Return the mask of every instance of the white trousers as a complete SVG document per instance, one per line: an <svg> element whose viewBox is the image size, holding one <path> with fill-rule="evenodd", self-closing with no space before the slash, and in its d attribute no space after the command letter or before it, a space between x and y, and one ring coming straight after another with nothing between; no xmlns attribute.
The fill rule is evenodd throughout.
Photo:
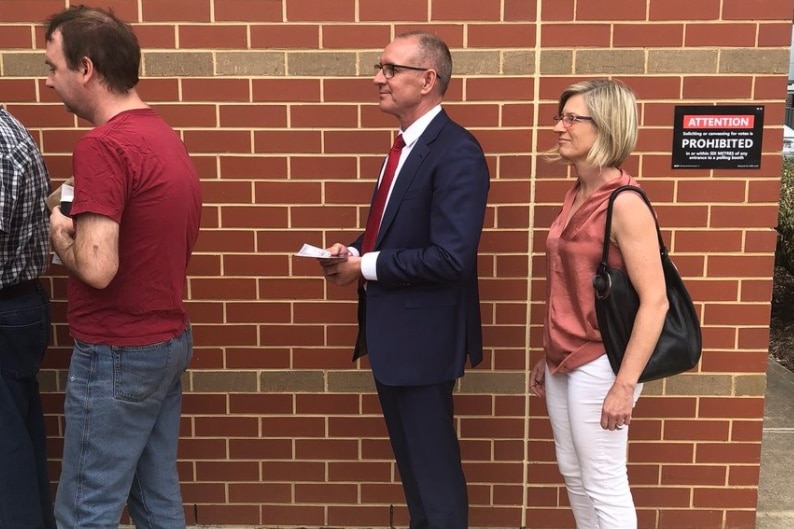
<svg viewBox="0 0 794 529"><path fill-rule="evenodd" d="M615 379L607 358L604 354L597 359L568 373L550 374L547 366L545 381L547 407L553 431L558 465L565 482L577 529L637 529L637 517L628 481L627 466L628 425L616 431L603 430L600 424L603 402ZM642 385L638 384L634 394L634 403L641 393Z"/></svg>

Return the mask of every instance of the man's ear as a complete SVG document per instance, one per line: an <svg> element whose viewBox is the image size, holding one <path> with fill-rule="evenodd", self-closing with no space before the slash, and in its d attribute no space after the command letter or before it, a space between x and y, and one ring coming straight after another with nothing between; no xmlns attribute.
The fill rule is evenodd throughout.
<svg viewBox="0 0 794 529"><path fill-rule="evenodd" d="M435 86L437 81L437 71L430 69L425 71L423 75L423 79L424 83L421 91L423 95L431 92Z"/></svg>
<svg viewBox="0 0 794 529"><path fill-rule="evenodd" d="M87 80L95 75L95 71L93 61L88 57L83 57L80 62L78 70L83 76Z"/></svg>

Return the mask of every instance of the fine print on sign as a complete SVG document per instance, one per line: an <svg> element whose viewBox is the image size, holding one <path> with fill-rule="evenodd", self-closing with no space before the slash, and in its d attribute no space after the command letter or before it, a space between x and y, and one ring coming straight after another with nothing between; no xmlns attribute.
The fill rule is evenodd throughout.
<svg viewBox="0 0 794 529"><path fill-rule="evenodd" d="M676 169L689 168L760 168L764 106L676 106L673 133L672 168Z"/></svg>

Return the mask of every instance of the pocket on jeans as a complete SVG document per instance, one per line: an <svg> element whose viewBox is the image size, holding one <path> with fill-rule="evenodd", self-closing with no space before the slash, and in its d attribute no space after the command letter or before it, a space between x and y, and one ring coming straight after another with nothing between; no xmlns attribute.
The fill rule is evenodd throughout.
<svg viewBox="0 0 794 529"><path fill-rule="evenodd" d="M150 397L161 387L163 379L168 376L169 357L171 341L153 345L138 347L127 347L113 348L113 386L114 398L125 401L136 402L142 401Z"/></svg>
<svg viewBox="0 0 794 529"><path fill-rule="evenodd" d="M4 313L0 319L0 371L11 376L23 378L34 376L38 371L49 340L49 323L42 315L42 309L37 307L28 309Z"/></svg>

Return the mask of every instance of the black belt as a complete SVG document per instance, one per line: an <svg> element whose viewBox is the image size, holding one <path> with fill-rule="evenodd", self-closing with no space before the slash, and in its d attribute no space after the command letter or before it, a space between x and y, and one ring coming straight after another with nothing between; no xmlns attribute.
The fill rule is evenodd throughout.
<svg viewBox="0 0 794 529"><path fill-rule="evenodd" d="M38 283L38 280L30 280L0 289L0 300L12 299L36 292Z"/></svg>

